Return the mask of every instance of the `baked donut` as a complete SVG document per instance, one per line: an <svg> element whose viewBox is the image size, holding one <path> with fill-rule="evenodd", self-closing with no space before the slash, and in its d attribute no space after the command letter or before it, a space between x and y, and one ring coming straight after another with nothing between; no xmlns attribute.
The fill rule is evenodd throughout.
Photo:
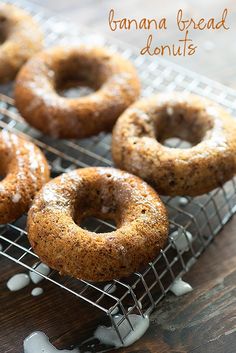
<svg viewBox="0 0 236 353"><path fill-rule="evenodd" d="M70 275L80 279L95 281L104 281L129 275L154 258L165 244L168 234L168 222L165 208L155 191L143 181L137 177L117 169L101 167L91 167L76 170L62 175L47 183L37 195L28 215L28 234L29 240L35 252L41 260L52 268L60 271L60 273ZM116 222L117 230L105 233L97 233L89 231L79 226L86 217L92 216L107 220L111 219Z"/></svg>
<svg viewBox="0 0 236 353"><path fill-rule="evenodd" d="M4 83L13 79L20 68L33 54L42 48L43 36L41 31L38 25L28 13L21 9L9 4L1 3L0 6L0 74L0 83Z"/></svg>
<svg viewBox="0 0 236 353"><path fill-rule="evenodd" d="M114 128L112 140L112 153L116 166L139 176L152 185L160 194L169 195L184 195L195 196L208 192L222 184L234 176L236 169L236 122L223 108L211 101L195 95L180 93L159 94L150 98L143 99L132 105L119 119ZM183 149L179 148L171 148L163 145L165 139L177 137L193 144L190 148Z"/></svg>
<svg viewBox="0 0 236 353"><path fill-rule="evenodd" d="M120 114L138 97L140 89L139 81L135 70L131 63L117 54L109 52L106 48L82 47L57 47L43 51L27 62L18 75L15 87L15 101L18 109L27 122L44 133L59 138L82 138L97 134L102 131L109 131ZM95 92L86 96L73 98L64 97L58 93L63 88L77 85L91 87Z"/></svg>
<svg viewBox="0 0 236 353"><path fill-rule="evenodd" d="M40 149L30 142L16 135L5 130L0 131L0 174L2 178L0 182L0 224L5 224L15 220L28 210L29 206L37 191L41 188L43 184L49 180L49 170L47 162Z"/></svg>

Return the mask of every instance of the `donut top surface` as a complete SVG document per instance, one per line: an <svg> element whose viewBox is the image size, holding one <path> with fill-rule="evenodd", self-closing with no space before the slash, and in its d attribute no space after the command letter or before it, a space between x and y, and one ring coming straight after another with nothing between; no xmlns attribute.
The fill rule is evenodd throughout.
<svg viewBox="0 0 236 353"><path fill-rule="evenodd" d="M21 76L25 75L22 80L22 85L26 87L33 88L41 94L51 93L58 97L56 90L61 88L65 85L76 83L89 86L97 90L107 83L111 89L110 93L116 92L117 85L124 84L123 90L129 91L130 88L129 81L132 77L131 73L129 74L129 70L134 71L132 64L116 53L113 53L107 49L98 47L81 46L77 47L71 46L65 47L57 47L46 49L33 57L27 64L18 79L20 82ZM76 102L78 98L63 98ZM81 101L87 97L80 97ZM131 90L130 94L133 95L135 93ZM101 98L97 95L97 99Z"/></svg>
<svg viewBox="0 0 236 353"><path fill-rule="evenodd" d="M42 48L43 39L43 35L37 24L31 16L25 11L11 4L1 3L0 6L0 76L0 82L5 82L13 79L19 69L29 57Z"/></svg>
<svg viewBox="0 0 236 353"><path fill-rule="evenodd" d="M0 174L2 178L0 182L0 223L5 223L14 220L24 212L29 206L36 192L41 188L43 184L49 180L49 168L45 158L39 148L32 143L16 135L5 130L0 132Z"/></svg>
<svg viewBox="0 0 236 353"><path fill-rule="evenodd" d="M22 9L10 4L2 3L0 5L0 29L1 31L0 35L1 45L11 46L11 41L16 43L20 47L23 43L17 42L19 38L19 31L22 41L27 40L27 45L30 38L32 43L32 47L23 48L28 51L34 49L34 46L39 45L39 43L35 43L35 41L42 41L43 37L42 33L39 29L36 23L29 13ZM37 29L37 31L31 30L32 26ZM1 51L3 48L1 46Z"/></svg>
<svg viewBox="0 0 236 353"><path fill-rule="evenodd" d="M233 177L236 169L236 122L224 109L215 103L201 97L189 94L179 93L166 94L159 94L150 98L143 99L135 103L119 118L113 131L112 148L113 158L117 166L141 177L153 185L159 193L170 195L197 195L211 190ZM174 137L190 142L191 147L185 149L179 148L171 148L164 145L165 140Z"/></svg>
<svg viewBox="0 0 236 353"><path fill-rule="evenodd" d="M119 55L104 48L84 46L74 47L55 47L41 52L34 56L21 70L17 77L15 91L16 105L24 118L31 124L43 132L56 137L83 137L95 134L101 131L110 130L118 116L139 96L140 86L136 72L132 64ZM63 97L60 92L64 87L77 86L89 86L94 92L85 96L73 98Z"/></svg>
<svg viewBox="0 0 236 353"><path fill-rule="evenodd" d="M153 189L140 179L125 172L111 168L91 168L80 169L58 177L47 184L37 196L29 213L28 224L29 239L35 251L43 261L53 268L57 269L62 273L66 273L78 278L99 281L126 276L155 257L166 242L168 233L168 222L165 208L158 196ZM80 227L81 222L89 216L97 217L104 220L115 220L117 230L105 233L99 233L91 232Z"/></svg>

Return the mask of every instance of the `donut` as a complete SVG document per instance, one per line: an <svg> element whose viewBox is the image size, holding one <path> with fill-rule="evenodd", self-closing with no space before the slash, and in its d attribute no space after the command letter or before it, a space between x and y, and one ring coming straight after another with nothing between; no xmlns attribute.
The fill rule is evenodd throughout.
<svg viewBox="0 0 236 353"><path fill-rule="evenodd" d="M134 271L145 265L157 255L166 242L168 234L168 222L166 210L158 195L151 187L139 178L128 173L113 168L99 167L87 167L63 174L46 184L37 195L29 212L27 226L29 240L35 252L44 263L64 274L85 280L96 281L104 281L127 276ZM118 229L105 233L96 233L82 228L80 223L88 217L94 216L104 220L114 220Z"/></svg>
<svg viewBox="0 0 236 353"><path fill-rule="evenodd" d="M33 54L42 49L43 35L38 25L28 13L21 9L9 4L1 3L0 6L0 74L0 83L5 83L14 79L16 74L21 67Z"/></svg>
<svg viewBox="0 0 236 353"><path fill-rule="evenodd" d="M115 125L112 138L112 154L115 164L120 168L139 176L152 185L160 194L173 196L182 195L197 196L208 192L220 186L235 175L236 167L236 122L222 107L211 101L196 95L173 92L160 94L144 99L137 102L124 112ZM164 145L165 140L175 137L187 141L191 144L189 148L172 148Z"/></svg>
<svg viewBox="0 0 236 353"><path fill-rule="evenodd" d="M102 131L110 131L119 115L138 97L140 89L139 81L135 70L131 63L120 56L103 48L80 46L82 47L56 47L40 52L24 65L17 77L15 88L15 99L17 108L28 123L45 134L58 138L82 138L97 134ZM62 88L76 85L89 87L95 91L83 97L70 98L60 95Z"/></svg>
<svg viewBox="0 0 236 353"><path fill-rule="evenodd" d="M15 220L27 211L37 191L41 188L43 184L49 180L49 168L46 160L40 149L30 142L16 135L5 130L0 131L0 174L1 178L0 185L0 224L5 224Z"/></svg>

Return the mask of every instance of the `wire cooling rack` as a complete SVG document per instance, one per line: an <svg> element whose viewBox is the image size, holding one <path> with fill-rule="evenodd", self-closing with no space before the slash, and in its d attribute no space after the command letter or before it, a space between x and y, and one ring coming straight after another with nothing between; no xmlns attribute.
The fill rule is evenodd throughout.
<svg viewBox="0 0 236 353"><path fill-rule="evenodd" d="M157 258L141 271L133 274L128 278L101 284L84 281L57 276L54 270L47 276L41 275L53 283L99 309L108 316L122 344L125 338L120 327L125 320L132 331L133 327L128 315L133 314L146 315L151 312L171 288L173 281L186 273L224 225L236 211L236 185L235 180L231 180L222 187L215 190L208 194L194 198L163 198L169 211L171 236L167 245ZM121 52L123 56L131 60L137 68L141 79L143 88L142 95L146 96L158 91L188 91L205 96L218 102L235 115L236 111L236 92L215 82L170 63L162 59L158 59L154 62L143 56L137 56L133 50L118 41L112 42L100 36L91 34L76 26L52 17L41 8L24 1L17 1L17 6L21 6L31 13L42 26L46 36L46 46L50 46L56 43L67 44L93 43L108 46L113 50ZM11 86L1 86L0 105L0 128L16 132L23 135L32 140L43 150L51 166L53 177L79 167L94 166L112 166L110 151L111 135L103 133L95 137L81 140L57 140L44 136L39 132L27 125L20 116L14 106L14 101L11 97ZM30 247L25 228L26 214L14 223L0 227L0 242L3 248L0 254L30 270L39 273L34 265L40 261ZM114 229L113 225L108 222L93 218L86 222L83 226L92 231L102 233ZM173 147L180 146L181 141L173 139L170 143ZM114 320L114 315L118 311L120 320ZM177 238L181 239L181 247Z"/></svg>

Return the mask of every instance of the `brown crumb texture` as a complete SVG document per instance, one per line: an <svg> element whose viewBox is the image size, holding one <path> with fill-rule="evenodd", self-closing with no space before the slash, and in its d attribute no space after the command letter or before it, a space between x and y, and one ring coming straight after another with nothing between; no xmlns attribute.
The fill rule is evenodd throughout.
<svg viewBox="0 0 236 353"><path fill-rule="evenodd" d="M150 98L143 99L135 103L123 113L114 127L112 141L112 153L115 164L120 168L139 176L152 185L162 195L185 195L194 196L206 193L220 186L235 175L236 167L236 122L223 108L211 101L195 95L182 93L159 94ZM163 145L163 141L174 136L191 143L192 147L184 149L167 147Z"/></svg>
<svg viewBox="0 0 236 353"><path fill-rule="evenodd" d="M125 172L113 168L91 167L81 169L59 176L45 185L36 197L28 215L28 236L33 249L43 262L62 273L81 279L95 281L104 281L127 276L155 258L167 241L168 231L168 220L166 210L158 195L150 186L137 177ZM107 233L95 233L80 227L81 221L90 216L92 216L107 220L112 219L116 222L117 229Z"/></svg>
<svg viewBox="0 0 236 353"><path fill-rule="evenodd" d="M5 224L15 220L27 211L37 191L41 188L43 184L49 180L49 168L46 160L39 148L32 143L14 134L3 130L0 134L0 175L2 179L0 182L0 224Z"/></svg>
<svg viewBox="0 0 236 353"><path fill-rule="evenodd" d="M18 109L27 122L44 133L59 138L82 138L97 134L102 131L110 131L117 119L126 108L138 98L140 90L140 83L135 69L131 63L116 53L112 53L104 48L80 46L82 47L56 47L40 52L27 62L18 74L15 87L15 101ZM60 89L69 84L92 87L95 92L83 97L71 98L60 96Z"/></svg>

